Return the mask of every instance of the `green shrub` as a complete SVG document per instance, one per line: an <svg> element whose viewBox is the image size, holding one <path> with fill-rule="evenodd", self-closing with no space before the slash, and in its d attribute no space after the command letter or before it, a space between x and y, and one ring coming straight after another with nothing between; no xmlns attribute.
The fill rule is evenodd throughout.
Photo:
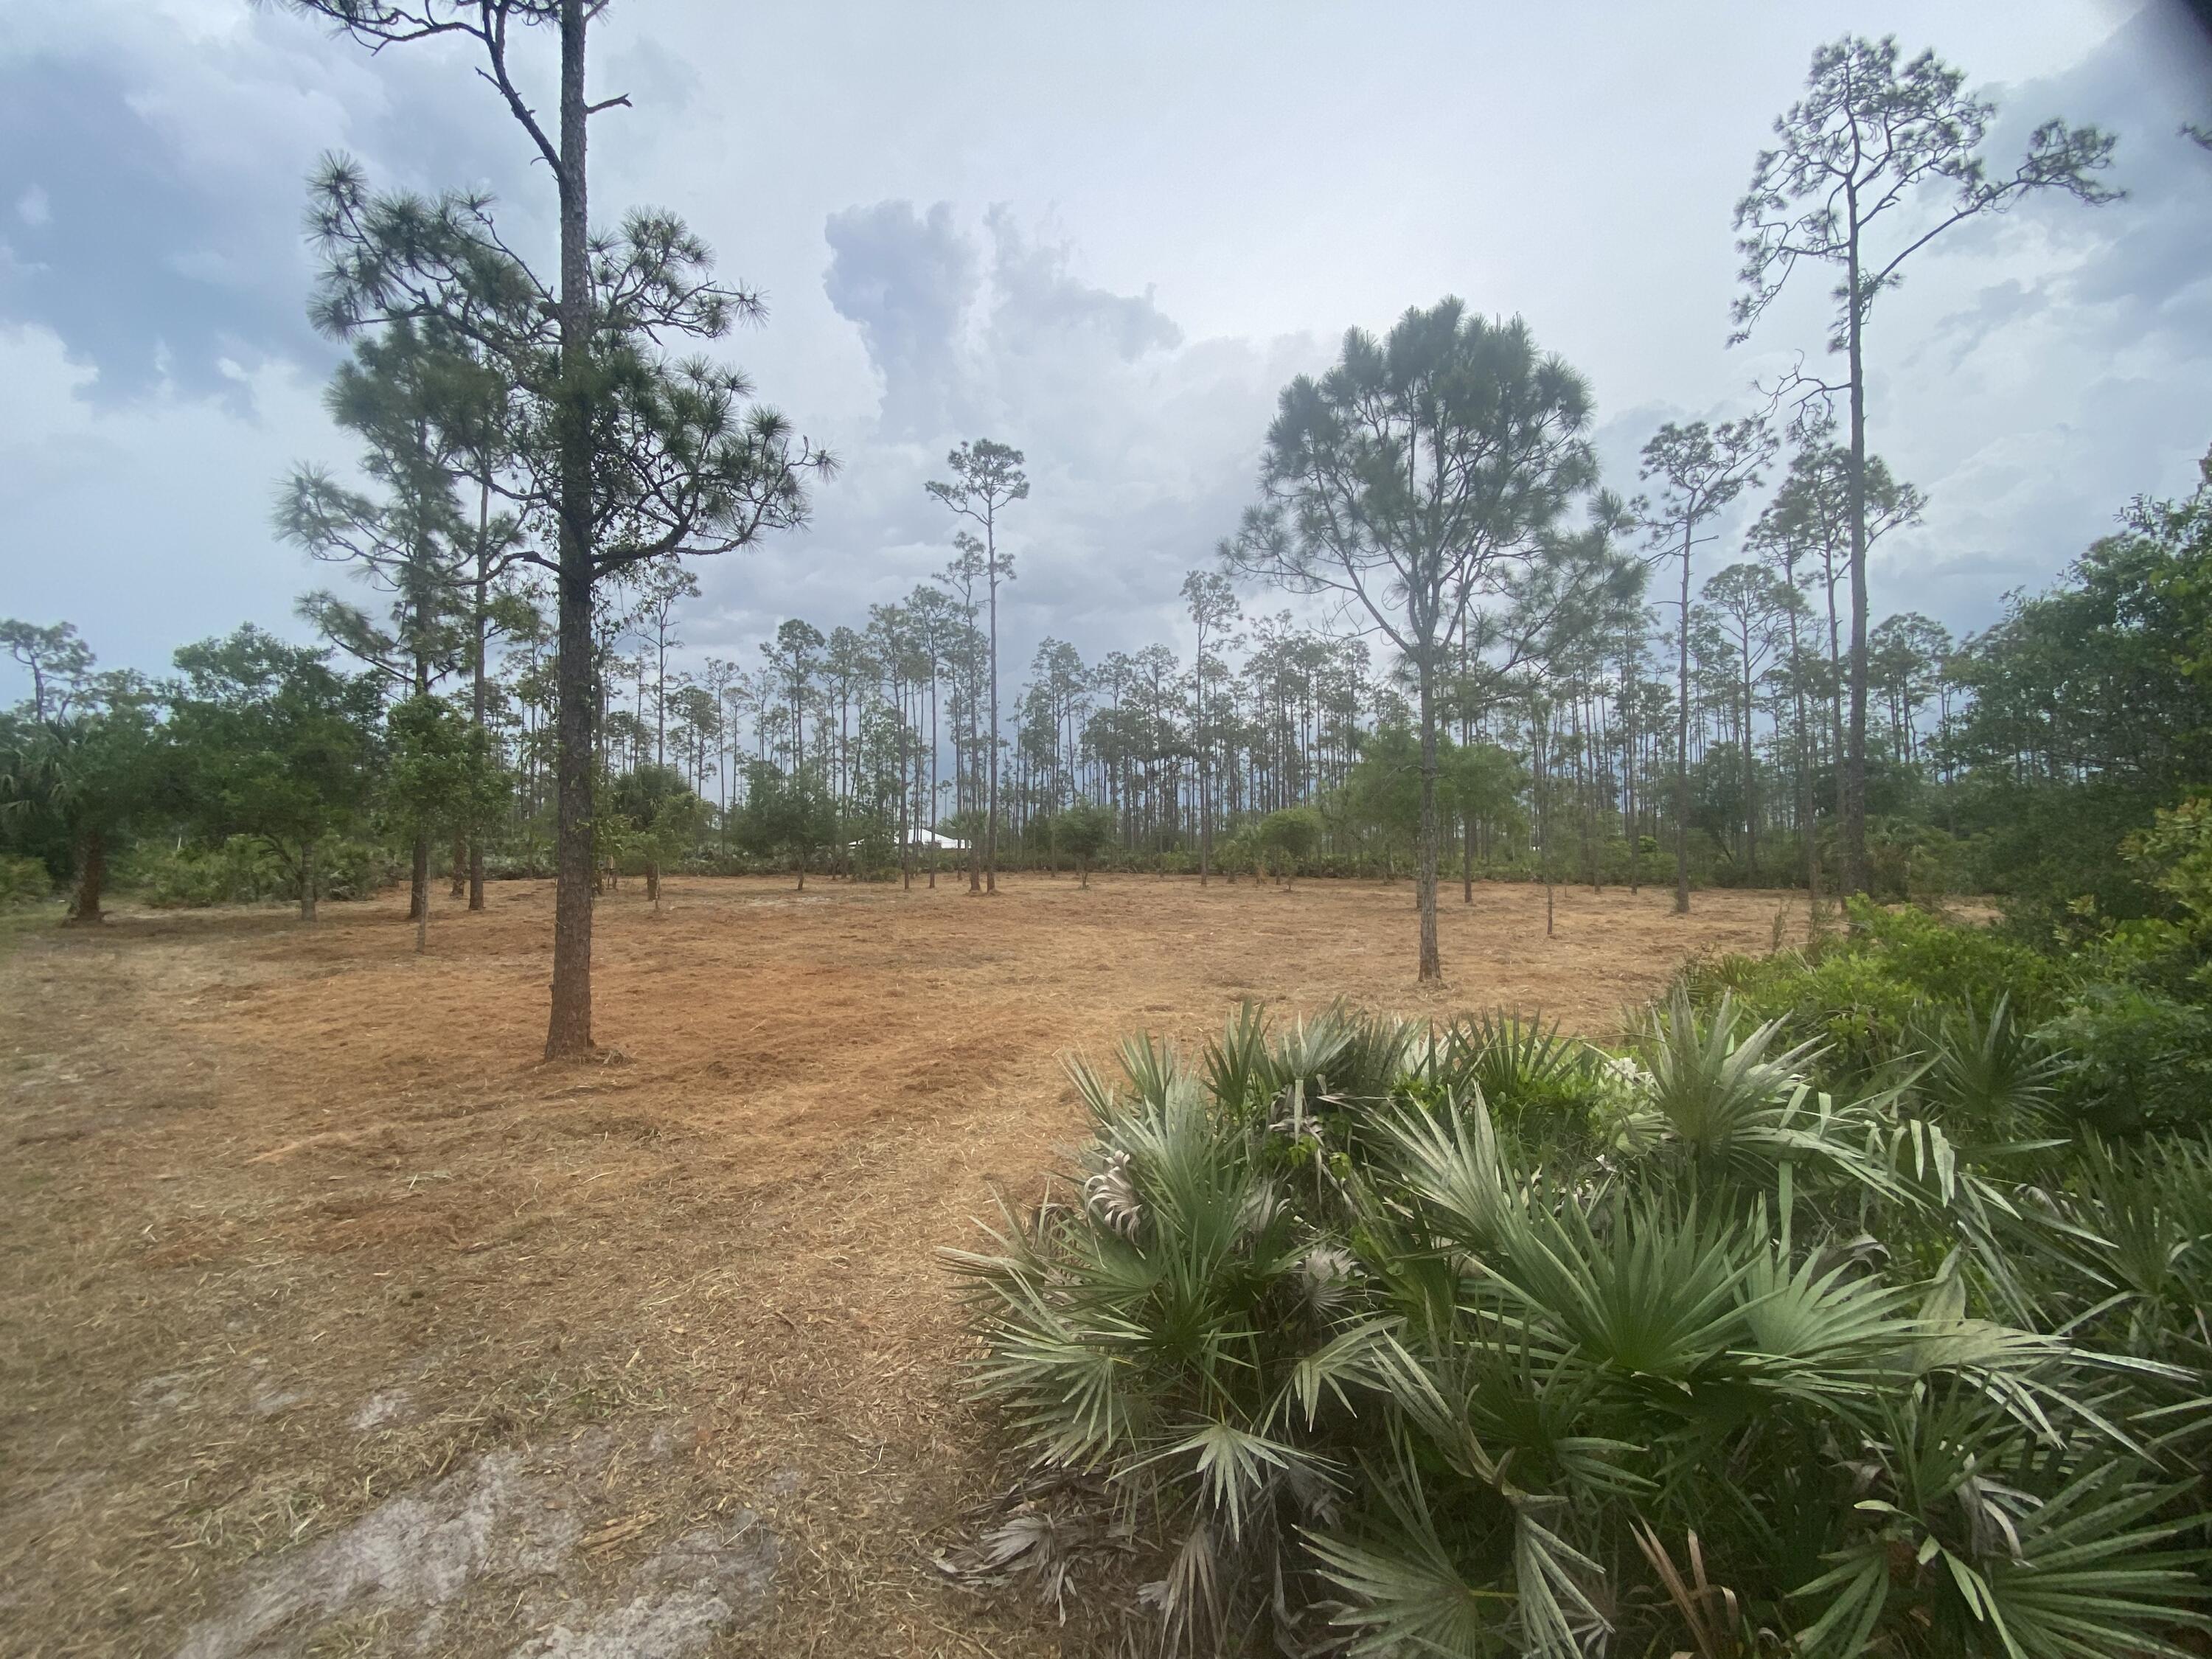
<svg viewBox="0 0 2212 1659"><path fill-rule="evenodd" d="M1269 812L1256 826L1256 840L1267 870L1285 880L1306 868L1319 846L1325 827L1321 813L1309 806L1294 806Z"/></svg>
<svg viewBox="0 0 2212 1659"><path fill-rule="evenodd" d="M0 854L0 907L10 907L50 897L55 890L55 884L44 862L37 859Z"/></svg>
<svg viewBox="0 0 2212 1659"><path fill-rule="evenodd" d="M1905 1051L1909 1031L1924 999L1919 988L1871 952L1839 949L1810 959L1792 951L1767 960L1738 959L1718 964L1702 976L1693 971L1689 982L1709 1000L1717 989L1737 994L1748 1018L1779 1020L1794 1040L1821 1042L1826 1073L1839 1078L1863 1078Z"/></svg>
<svg viewBox="0 0 2212 1659"><path fill-rule="evenodd" d="M318 850L317 884L322 897L340 901L368 899L404 877L401 864L387 849L372 842L351 840L325 844ZM295 888L285 896L297 896Z"/></svg>
<svg viewBox="0 0 2212 1659"><path fill-rule="evenodd" d="M297 902L299 880L290 864L257 838L239 836L212 848L141 847L124 866L121 884L134 891L143 902L157 908ZM326 843L317 851L317 888L323 897L337 900L368 898L398 878L400 866L385 850L372 842L349 841Z"/></svg>
<svg viewBox="0 0 2212 1659"><path fill-rule="evenodd" d="M2191 929L2166 919L2140 918L2107 923L2102 931L2081 940L2068 954L2068 964L2081 981L2135 985L2185 1000L2202 997L2207 990L2204 951Z"/></svg>
<svg viewBox="0 0 2212 1659"><path fill-rule="evenodd" d="M125 863L120 884L131 888L143 902L157 908L194 908L221 904L264 902L295 896L297 881L273 852L258 841L237 836L214 848L140 848Z"/></svg>
<svg viewBox="0 0 2212 1659"><path fill-rule="evenodd" d="M1753 1029L1729 999L1702 1015L1682 992L1623 1060L1512 1020L1464 1021L1441 1032L1334 1011L1277 1035L1247 1007L1194 1071L1150 1038L1123 1045L1121 1085L1075 1068L1094 1127L1068 1200L1006 1218L991 1247L954 1258L972 1286L985 1351L975 1376L1037 1471L1006 1519L952 1569L994 1583L1027 1572L1055 1601L1088 1563L1127 1580L1131 1620L1171 1652L1574 1656L1589 1653L1894 1656L2153 1654L2206 1626L2191 1473L2207 1451L2196 1310L2212 1243L2212 1164L2198 1146L2183 1180L2085 1148L2048 1188L2015 1186L1943 1127L1957 1102L2033 1094L2002 1012L1948 1034L1961 1065L1906 1116L1894 1089L1850 1100L1819 1093L1776 1023ZM1538 1160L1522 1126L1578 1073L1600 1134ZM1482 1104L1483 1077L1519 1112Z"/></svg>
<svg viewBox="0 0 2212 1659"><path fill-rule="evenodd" d="M1878 957L1888 973L1929 1001L1986 1006L2007 994L2022 1018L2033 1020L2051 1012L2063 996L2069 975L2062 963L1988 926L1954 922L1917 907L1888 909L1853 902L1849 946Z"/></svg>
<svg viewBox="0 0 2212 1659"><path fill-rule="evenodd" d="M2067 1116L2107 1135L2135 1135L2161 1129L2198 1130L2212 1123L2212 1012L2140 986L2100 984L2086 985L2062 1014L2042 1026L2037 1035L2059 1052L2059 1107Z"/></svg>
<svg viewBox="0 0 2212 1659"><path fill-rule="evenodd" d="M2071 969L1993 927L1951 921L1913 907L1892 909L1853 901L1850 933L1829 934L1807 947L1759 957L1732 955L1698 961L1683 976L1697 1001L1709 1005L1724 993L1733 994L1749 1018L1781 1020L1792 1041L1823 1043L1820 1075L1835 1081L1864 1080L1882 1066L1920 1052L1922 1029L1940 1021L1941 1011L1989 1010L2003 998L2015 1020L2033 1024L2054 1016L2063 1006Z"/></svg>

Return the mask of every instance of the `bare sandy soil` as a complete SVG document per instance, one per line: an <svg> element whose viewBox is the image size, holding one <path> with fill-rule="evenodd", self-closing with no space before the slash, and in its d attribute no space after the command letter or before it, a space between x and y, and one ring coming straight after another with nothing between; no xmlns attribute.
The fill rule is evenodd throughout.
<svg viewBox="0 0 2212 1659"><path fill-rule="evenodd" d="M990 1605L939 1581L927 1563L1002 1476L987 1421L961 1401L962 1314L936 1250L969 1241L996 1187L1025 1196L1081 1126L1060 1060L1142 1026L1194 1042L1248 996L1289 1014L1335 1000L1424 1013L1505 1003L1602 1036L1695 949L1766 949L1789 900L1777 893L1702 894L1683 920L1661 892L1560 893L1557 937L1544 938L1540 889L1486 885L1443 913L1444 988L1415 987L1411 889L1346 884L1265 886L1016 877L989 901L961 891L672 880L659 915L630 890L603 901L598 923L598 1062L541 1065L551 888L497 884L485 914L441 908L424 959L393 902L330 906L313 929L274 911L123 915L97 933L20 932L0 978L0 1653L32 1654L610 1656L1056 1654L1063 1634L1026 1607Z"/></svg>

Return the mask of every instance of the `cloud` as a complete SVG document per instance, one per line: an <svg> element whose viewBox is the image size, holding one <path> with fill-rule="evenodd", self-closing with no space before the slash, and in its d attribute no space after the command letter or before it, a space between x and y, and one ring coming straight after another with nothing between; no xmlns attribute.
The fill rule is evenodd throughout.
<svg viewBox="0 0 2212 1659"><path fill-rule="evenodd" d="M1992 89L2002 112L1985 147L1994 173L2009 167L2037 123L2053 117L2102 126L2118 140L2108 180L2126 191L2125 199L2094 208L2055 191L2025 198L2013 212L1960 228L1923 255L1924 292L1905 289L1895 314L1877 320L1885 335L1873 380L1878 441L1931 496L1928 524L1895 537L1875 555L1876 604L1934 611L1967 629L1989 623L2005 589L2043 586L2096 538L2133 494L2185 491L2212 429L2199 390L2212 372L2212 159L2177 131L2200 110L2212 64L2203 35L2174 8L2151 5L2136 13L2106 40L2058 74Z"/></svg>
<svg viewBox="0 0 2212 1659"><path fill-rule="evenodd" d="M323 420L317 380L282 365L231 366L244 394L234 401L216 400L160 386L125 404L88 397L93 374L49 328L0 326L0 560L6 613L40 623L76 622L106 665L163 672L176 646L253 622L289 635L300 631L290 608L299 591L337 577L277 541L270 526L276 484L293 463L316 462L344 474L352 462L348 447ZM14 695L14 677L0 684L0 699Z"/></svg>
<svg viewBox="0 0 2212 1659"><path fill-rule="evenodd" d="M147 392L163 378L164 360L176 380L197 392L228 391L214 366L218 356L307 348L307 329L297 304L279 308L278 292L301 285L299 258L240 260L234 255L248 246L266 253L265 213L210 187L216 182L198 175L137 100L129 80L102 64L31 60L0 68L0 192L17 200L16 224L6 232L10 258L0 302L9 319L48 326L99 374L84 388L114 398ZM34 164L40 178L22 176Z"/></svg>
<svg viewBox="0 0 2212 1659"><path fill-rule="evenodd" d="M395 53L377 61L276 8L204 11L117 0L10 0L10 32L0 35L0 200L15 203L15 223L0 226L0 320L50 329L92 374L74 394L107 403L160 395L211 396L235 404L250 389L222 363L256 366L279 359L326 368L337 353L308 328L304 303L313 266L300 228L306 173L319 151L346 147L367 152L380 185L450 185L450 155L489 158L517 177L524 160L483 99L453 99L436 53ZM513 234L529 230L527 206L511 214Z"/></svg>
<svg viewBox="0 0 2212 1659"><path fill-rule="evenodd" d="M1206 564L1249 494L1259 445L1280 385L1323 356L1311 338L1189 340L1150 294L1118 294L1079 275L1080 249L1064 238L1035 236L1003 205L981 215L981 238L950 204L890 200L848 208L828 216L825 297L859 334L879 388L876 414L836 434L846 470L819 493L814 526L800 538L702 572L714 619L692 629L695 652L750 658L781 615L805 614L821 623L865 624L867 605L896 602L947 562L955 524L922 489L959 439L988 436L1024 450L1033 492L1007 514L1006 537L1018 575L1002 600L1003 659L1010 673L1046 634L1074 640L1089 657L1173 635L1182 627L1176 592L1184 570Z"/></svg>
<svg viewBox="0 0 2212 1659"><path fill-rule="evenodd" d="M908 201L886 201L830 215L823 230L832 254L823 287L836 313L855 324L884 389L883 422L889 432L936 434L967 410L961 332L980 292L981 263L975 244L956 226L950 204L940 201L921 214Z"/></svg>
<svg viewBox="0 0 2212 1659"><path fill-rule="evenodd" d="M1825 338L1827 281L1808 271L1747 350L1720 349L1734 274L1727 211L1814 41L1853 22L1836 0L1693 25L1620 3L1599 29L1544 7L1399 20L1383 52L1350 64L1337 27L1255 5L1150 13L1145 26L1036 18L965 37L913 9L885 4L828 36L811 13L738 13L720 0L616 7L594 38L593 95L634 95L593 131L594 202L673 204L775 301L768 330L710 348L750 368L774 403L846 460L806 532L701 568L708 601L684 627L693 651L746 655L783 615L854 626L943 565L952 524L921 489L957 439L988 435L1024 448L1035 490L1008 520L1019 570L1006 611L1010 665L1047 632L1099 653L1187 634L1175 589L1250 500L1258 449L1280 386L1328 362L1345 325L1384 327L1409 303L1461 292L1490 314L1522 313L1594 383L1607 484L1632 495L1638 450L1661 420L1742 414L1759 401L1746 384ZM237 0L0 0L0 362L18 419L0 418L9 605L77 619L110 659L154 667L216 613L279 619L318 573L270 536L266 494L294 459L348 459L313 393L337 354L303 319L313 260L299 236L303 175L325 149L357 155L379 186L489 188L511 240L550 260L553 194L527 143L459 46L418 46L373 57L277 8ZM2208 434L2201 391L2212 362L2212 160L2173 131L2212 112L2201 48L2141 10L2116 32L2075 0L2025 0L1929 20L1946 55L2000 82L2002 155L2047 113L2112 125L2129 202L2099 210L2050 199L1945 237L1881 307L1870 358L1875 448L1932 495L1929 526L1882 544L1874 599L1981 626L2004 586L2047 580L2136 492L2187 489ZM1653 63L1697 64L1713 95L1686 101L1654 90ZM1527 67L1567 62L1592 94L1562 126L1558 79ZM522 42L530 86L548 85L547 42ZM1664 174L1630 164L1666 135Z"/></svg>
<svg viewBox="0 0 2212 1659"><path fill-rule="evenodd" d="M1076 341L1093 341L1124 362L1133 362L1149 350L1172 349L1182 343L1182 331L1158 309L1150 289L1142 296L1121 295L1079 282L1069 274L1072 249L1064 244L1039 242L1024 235L1010 208L995 204L987 217L994 244L994 281L999 297L992 329L993 343L1019 356L1065 349Z"/></svg>

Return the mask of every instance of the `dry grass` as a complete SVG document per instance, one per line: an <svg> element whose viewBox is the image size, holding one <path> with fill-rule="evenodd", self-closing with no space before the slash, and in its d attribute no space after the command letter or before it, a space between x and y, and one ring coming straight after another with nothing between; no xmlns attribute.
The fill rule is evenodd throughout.
<svg viewBox="0 0 2212 1659"><path fill-rule="evenodd" d="M25 933L0 967L0 1650L16 1655L170 1653L198 1626L204 1652L537 1654L532 1634L622 1602L687 1539L774 1538L773 1598L735 1608L712 1650L754 1655L1038 1655L1060 1651L1061 1633L1019 1608L977 1605L925 1566L997 1477L988 1430L959 1401L960 1312L933 1252L964 1239L994 1184L1027 1192L1080 1127L1058 1061L1140 1025L1194 1040L1245 996L1296 1011L1334 999L1420 1012L1504 1001L1601 1032L1696 948L1765 949L1775 936L1780 894L1704 894L1685 920L1658 894L1561 892L1557 938L1544 938L1540 890L1489 886L1444 911L1445 989L1416 989L1410 889L1314 882L1290 893L1246 884L1014 878L1003 895L675 880L660 916L627 890L600 909L597 1023L606 1063L534 1064L543 1028L550 887L496 884L486 914L439 913L424 960L392 903L329 906L313 930L272 912L123 916L97 933ZM289 1563L319 1562L396 1497L489 1481L487 1454L513 1460L488 1545L433 1609L367 1591L228 1648L208 1624ZM512 1553L523 1509L554 1551L534 1568Z"/></svg>

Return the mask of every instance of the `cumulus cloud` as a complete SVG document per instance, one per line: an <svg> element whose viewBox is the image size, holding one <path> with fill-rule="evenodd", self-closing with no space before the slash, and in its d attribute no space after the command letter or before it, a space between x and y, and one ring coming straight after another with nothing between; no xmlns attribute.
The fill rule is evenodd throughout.
<svg viewBox="0 0 2212 1659"><path fill-rule="evenodd" d="M1066 350L1079 343L1091 343L1124 362L1133 362L1149 350L1172 349L1182 343L1182 331L1158 309L1150 289L1141 296L1116 295L1077 280L1069 273L1073 250L1066 245L1043 242L1025 235L1012 211L1002 204L992 208L987 218L994 244L994 280L999 298L993 319L993 344L1018 356Z"/></svg>
<svg viewBox="0 0 2212 1659"><path fill-rule="evenodd" d="M890 432L937 434L966 409L962 331L980 290L981 261L975 241L956 225L950 204L940 202L920 214L910 202L887 201L831 214L823 230L832 256L824 280L825 295L837 313L857 326L884 389L883 424Z"/></svg>
<svg viewBox="0 0 2212 1659"><path fill-rule="evenodd" d="M956 525L923 489L961 438L989 437L1024 449L1033 493L1007 515L1006 537L1018 574L1001 609L1009 670L1048 635L1076 641L1090 657L1171 635L1181 628L1175 594L1184 569L1206 564L1249 494L1260 441L1281 384L1325 355L1313 339L1189 341L1150 294L1118 294L1081 276L1079 248L1062 237L1034 235L1003 205L968 222L950 204L892 200L854 206L829 216L824 295L864 343L879 391L876 413L838 434L846 470L819 497L815 524L802 539L702 574L714 617L692 629L694 649L744 655L787 613L860 626L869 605L896 602L947 562Z"/></svg>

